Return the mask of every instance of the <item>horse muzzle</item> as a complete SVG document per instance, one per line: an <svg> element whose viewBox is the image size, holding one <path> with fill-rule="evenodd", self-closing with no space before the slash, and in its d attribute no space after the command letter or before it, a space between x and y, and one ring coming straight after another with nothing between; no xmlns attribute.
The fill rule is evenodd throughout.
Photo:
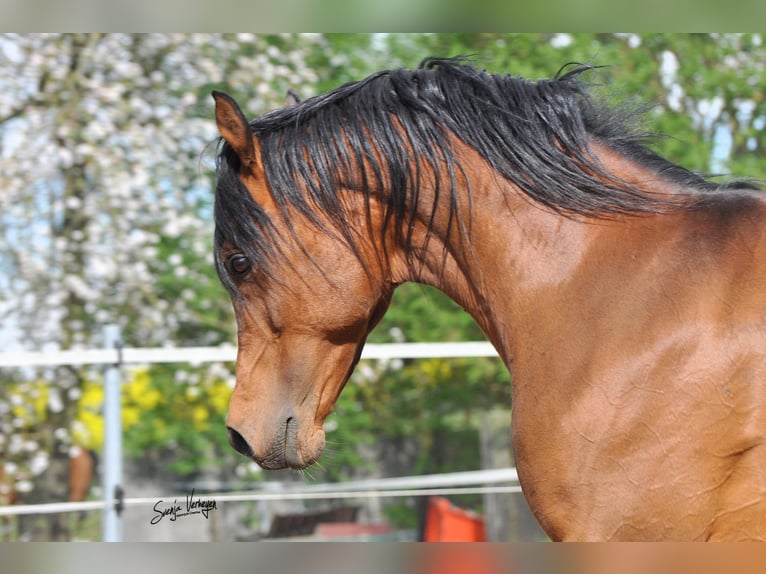
<svg viewBox="0 0 766 574"><path fill-rule="evenodd" d="M227 426L229 444L239 453L254 460L258 465L267 470L293 469L300 470L308 467L318 460L324 448L324 430L315 430L310 436L300 435L298 421L292 417L287 417L273 434L270 440L265 441L255 438L247 439L244 434L232 426Z"/></svg>

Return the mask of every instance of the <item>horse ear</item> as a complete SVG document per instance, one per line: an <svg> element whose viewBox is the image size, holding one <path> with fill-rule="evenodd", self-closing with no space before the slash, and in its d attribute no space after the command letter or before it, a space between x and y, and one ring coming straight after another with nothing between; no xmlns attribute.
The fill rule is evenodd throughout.
<svg viewBox="0 0 766 574"><path fill-rule="evenodd" d="M283 104L283 107L289 107L298 103L300 103L300 99L297 93L293 89L288 89L287 93L286 98Z"/></svg>
<svg viewBox="0 0 766 574"><path fill-rule="evenodd" d="M255 163L256 159L252 133L248 122L240 108L234 99L226 93L213 90L212 95L215 101L215 117L219 133L232 148L245 165L251 166Z"/></svg>

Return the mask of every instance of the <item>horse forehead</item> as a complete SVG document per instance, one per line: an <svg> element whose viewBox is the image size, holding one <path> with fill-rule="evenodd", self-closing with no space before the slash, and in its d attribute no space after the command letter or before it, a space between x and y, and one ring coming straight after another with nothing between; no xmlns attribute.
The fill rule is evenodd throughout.
<svg viewBox="0 0 766 574"><path fill-rule="evenodd" d="M261 207L265 209L273 208L276 205L272 194L270 191L263 173L254 174L248 171L239 174L240 179L247 189L254 201Z"/></svg>

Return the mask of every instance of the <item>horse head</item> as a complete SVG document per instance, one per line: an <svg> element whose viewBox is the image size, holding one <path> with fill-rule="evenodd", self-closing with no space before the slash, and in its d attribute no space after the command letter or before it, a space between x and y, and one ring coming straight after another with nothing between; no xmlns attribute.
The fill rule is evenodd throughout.
<svg viewBox="0 0 766 574"><path fill-rule="evenodd" d="M312 218L285 205L271 187L259 157L259 143L240 108L230 96L215 91L216 122L224 144L219 164L216 197L216 257L218 274L230 292L238 328L237 382L232 396L226 424L231 445L266 469L305 468L317 460L325 444L323 425L360 356L366 337L387 310L393 288L385 266L364 264L362 260L381 261L361 254L375 249L373 234L359 229L353 245L321 214ZM372 232L373 219L358 212L370 213L362 201L358 206L346 205L346 213L358 213L361 226Z"/></svg>

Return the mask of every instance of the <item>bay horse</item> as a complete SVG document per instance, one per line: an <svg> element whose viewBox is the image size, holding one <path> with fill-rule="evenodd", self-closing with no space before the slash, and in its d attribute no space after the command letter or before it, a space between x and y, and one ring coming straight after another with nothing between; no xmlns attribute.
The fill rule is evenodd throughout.
<svg viewBox="0 0 766 574"><path fill-rule="evenodd" d="M238 327L237 380L226 421L231 445L266 469L304 468L317 461L325 443L323 424L356 364L367 336L386 311L395 288L408 280L438 287L475 318L512 374L512 437L519 479L532 511L552 540L711 540L766 539L766 197L742 181L720 185L654 153L627 113L598 101L583 78L588 66L566 68L552 79L536 80L484 72L461 60L431 58L415 70L390 69L248 121L232 96L214 91L215 117L221 138L216 163L214 260L220 279L230 293Z"/></svg>

